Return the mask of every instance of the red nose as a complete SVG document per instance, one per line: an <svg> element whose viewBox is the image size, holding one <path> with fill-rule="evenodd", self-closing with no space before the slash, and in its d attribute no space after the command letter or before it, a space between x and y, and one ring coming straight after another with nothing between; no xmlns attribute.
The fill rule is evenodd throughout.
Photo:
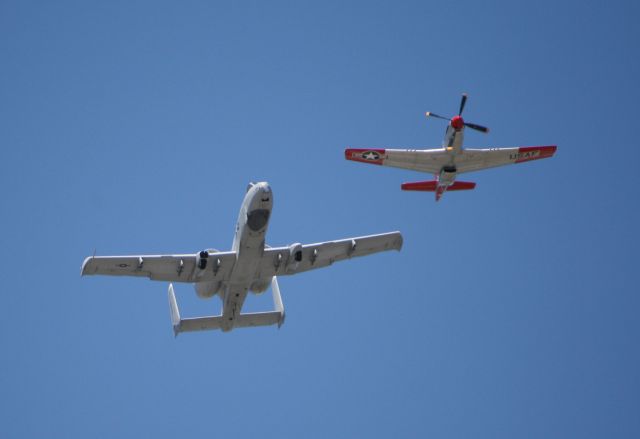
<svg viewBox="0 0 640 439"><path fill-rule="evenodd" d="M461 116L454 116L451 120L450 124L457 131L462 129L464 125L464 121Z"/></svg>

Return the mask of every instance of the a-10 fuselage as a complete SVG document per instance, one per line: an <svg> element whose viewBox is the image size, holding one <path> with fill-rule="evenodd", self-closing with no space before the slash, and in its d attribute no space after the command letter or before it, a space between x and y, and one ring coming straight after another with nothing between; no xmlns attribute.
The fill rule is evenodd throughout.
<svg viewBox="0 0 640 439"><path fill-rule="evenodd" d="M228 279L222 283L214 282L204 282L196 283L195 287L200 297L210 297L218 292L222 301L222 315L223 319L222 330L230 330L233 326L233 320L239 315L249 290L261 292L268 288L271 278L261 279L258 276L259 265L263 255L265 246L265 236L267 231L273 203L273 196L270 186L264 182L249 185L240 209L236 226L232 249L236 254L236 259ZM215 264L215 253L210 256L206 255L207 259L212 259L208 263Z"/></svg>

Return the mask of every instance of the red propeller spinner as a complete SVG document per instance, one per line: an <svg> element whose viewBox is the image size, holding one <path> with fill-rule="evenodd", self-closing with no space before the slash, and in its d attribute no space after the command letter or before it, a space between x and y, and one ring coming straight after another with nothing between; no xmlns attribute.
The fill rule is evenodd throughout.
<svg viewBox="0 0 640 439"><path fill-rule="evenodd" d="M431 112L427 112L426 115L428 117L433 117L445 120L449 120L452 127L457 131L461 130L464 126L484 133L486 133L490 130L488 128L481 125L465 122L461 116L465 106L467 98L467 94L465 92L462 96L460 107L458 115L451 118L450 119L436 114Z"/></svg>
<svg viewBox="0 0 640 439"><path fill-rule="evenodd" d="M450 125L457 131L461 130L465 124L463 119L461 116L457 115L452 118L450 122Z"/></svg>

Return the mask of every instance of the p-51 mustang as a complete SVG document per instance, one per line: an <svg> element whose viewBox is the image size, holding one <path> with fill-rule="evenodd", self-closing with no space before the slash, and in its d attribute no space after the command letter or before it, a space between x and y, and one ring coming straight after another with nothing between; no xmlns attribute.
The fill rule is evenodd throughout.
<svg viewBox="0 0 640 439"><path fill-rule="evenodd" d="M468 190L475 188L475 182L455 181L458 174L504 165L546 158L553 156L558 146L542 146L480 149L462 149L464 130L465 126L479 132L488 133L489 129L481 125L465 122L461 116L468 96L463 93L458 115L450 119L430 112L425 113L427 117L449 120L442 148L422 150L414 149L357 149L349 148L345 150L345 158L349 160L372 164L408 169L435 174L435 180L405 183L401 185L402 190L413 191L426 191L435 192L436 202L440 199L445 191Z"/></svg>
<svg viewBox="0 0 640 439"><path fill-rule="evenodd" d="M198 297L209 298L218 293L223 303L221 315L195 318L181 318L172 283L168 290L171 319L175 336L181 332L218 329L229 331L236 327L280 325L284 322L285 313L276 276L295 274L314 269L328 266L337 261L388 250L400 250L403 242L401 234L396 232L304 245L296 243L289 246L272 248L265 245L265 239L273 203L273 194L267 182L249 184L240 210L231 251L204 250L195 254L171 255L97 256L87 257L82 266L81 275L114 275L147 277L153 280L194 283ZM249 290L255 293L264 292L271 285L275 311L241 314L242 307Z"/></svg>

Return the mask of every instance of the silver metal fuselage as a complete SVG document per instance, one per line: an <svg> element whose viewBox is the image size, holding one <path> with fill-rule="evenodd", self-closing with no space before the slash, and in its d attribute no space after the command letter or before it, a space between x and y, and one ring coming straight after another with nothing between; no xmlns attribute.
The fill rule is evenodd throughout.
<svg viewBox="0 0 640 439"><path fill-rule="evenodd" d="M223 324L222 331L233 329L234 319L239 315L249 290L255 282L267 282L272 279L262 280L256 277L265 247L265 239L273 203L273 196L270 186L264 182L251 184L244 198L238 217L232 250L236 252L236 260L228 281L223 284L220 293L223 305L222 310Z"/></svg>
<svg viewBox="0 0 640 439"><path fill-rule="evenodd" d="M446 188L454 183L457 175L456 164L456 155L462 152L462 147L464 136L464 127L456 130L451 124L448 124L443 142L443 148L448 152L449 158L449 163L441 169L440 173L437 175L438 185L441 191L446 190Z"/></svg>
<svg viewBox="0 0 640 439"><path fill-rule="evenodd" d="M445 136L443 142L443 147L455 153L461 152L462 148L463 141L464 135L464 127L457 130L449 124L446 129Z"/></svg>

